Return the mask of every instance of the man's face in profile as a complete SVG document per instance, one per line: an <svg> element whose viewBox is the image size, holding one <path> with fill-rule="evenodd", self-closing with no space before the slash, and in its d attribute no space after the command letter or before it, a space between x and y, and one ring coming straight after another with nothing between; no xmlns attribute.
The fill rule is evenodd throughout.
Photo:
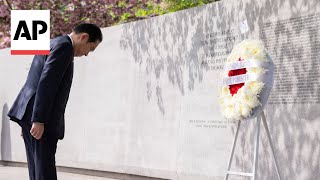
<svg viewBox="0 0 320 180"><path fill-rule="evenodd" d="M74 56L76 57L80 57L84 55L86 56L90 53L88 52L93 52L99 44L101 42L98 40L95 42L88 42L89 40L89 35L87 33L83 33L82 35L81 33L80 39L75 49L75 53Z"/></svg>

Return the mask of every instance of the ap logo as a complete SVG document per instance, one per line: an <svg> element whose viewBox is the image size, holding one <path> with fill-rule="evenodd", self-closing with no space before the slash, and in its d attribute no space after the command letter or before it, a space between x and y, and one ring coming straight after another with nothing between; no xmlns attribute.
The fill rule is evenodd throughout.
<svg viewBox="0 0 320 180"><path fill-rule="evenodd" d="M11 55L46 55L50 54L50 10L12 10L11 13Z"/></svg>

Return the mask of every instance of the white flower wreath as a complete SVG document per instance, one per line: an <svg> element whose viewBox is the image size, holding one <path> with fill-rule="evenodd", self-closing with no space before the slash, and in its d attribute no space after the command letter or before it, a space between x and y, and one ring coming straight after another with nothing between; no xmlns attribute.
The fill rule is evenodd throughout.
<svg viewBox="0 0 320 180"><path fill-rule="evenodd" d="M263 45L261 41L255 40L245 40L235 46L227 59L223 74L223 80L220 92L220 98L219 96L221 110L224 117L230 120L241 120L253 118L260 113L266 103L273 84L273 72L274 70L272 60L268 52Z"/></svg>

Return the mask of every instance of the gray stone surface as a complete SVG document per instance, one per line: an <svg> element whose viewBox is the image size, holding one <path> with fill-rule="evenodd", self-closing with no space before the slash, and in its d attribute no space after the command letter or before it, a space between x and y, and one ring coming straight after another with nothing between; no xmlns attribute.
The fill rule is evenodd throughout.
<svg viewBox="0 0 320 180"><path fill-rule="evenodd" d="M1 166L0 164L0 180L25 180L29 179L28 172L27 168L21 167L17 167ZM100 177L90 176L75 174L71 173L60 172L59 171L57 175L59 180L117 180L115 179L106 178Z"/></svg>
<svg viewBox="0 0 320 180"><path fill-rule="evenodd" d="M87 57L75 59L75 72L72 90L66 113L66 135L64 140L58 143L57 164L63 166L91 169L173 179L191 180L196 179L223 179L235 130L235 123L226 121L222 117L219 110L218 99L219 76L226 57L235 43L247 38L262 39L272 55L276 68L275 86L266 109L266 114L277 157L280 163L280 171L283 179L306 180L319 180L320 136L318 132L320 128L319 37L319 22L320 2L316 0L263 0L259 1L247 0L236 1L226 0L201 7L123 25L103 29L104 41L95 51ZM9 56L9 49L0 50L0 104L5 114L25 80L32 56ZM19 127L13 123L7 123L6 117L2 115L1 132L1 159L9 161L25 161L24 147L19 134ZM243 125L232 169L246 171L251 171L252 148L255 121L245 121ZM264 180L277 179L265 133L262 129L262 147L259 152L258 179Z"/></svg>

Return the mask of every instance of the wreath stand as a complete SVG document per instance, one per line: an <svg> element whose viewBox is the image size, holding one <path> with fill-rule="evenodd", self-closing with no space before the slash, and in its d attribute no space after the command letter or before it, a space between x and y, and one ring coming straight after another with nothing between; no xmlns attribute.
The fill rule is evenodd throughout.
<svg viewBox="0 0 320 180"><path fill-rule="evenodd" d="M257 172L258 156L259 144L260 124L262 118L263 125L267 134L267 136L272 152L273 161L276 169L277 175L279 180L281 180L280 175L278 169L278 164L274 154L274 148L272 143L270 134L268 126L266 120L265 115L263 110L257 117L256 130L255 136L254 153L253 165L253 169L251 173L241 172L230 171L232 159L233 159L234 152L240 126L241 121L238 121L237 129L236 132L232 147L232 149L229 160L228 165L227 171L226 173L225 180L228 180L228 176L231 175L243 176L252 177L253 180L256 180L257 178L256 174L257 176L256 170Z"/></svg>

